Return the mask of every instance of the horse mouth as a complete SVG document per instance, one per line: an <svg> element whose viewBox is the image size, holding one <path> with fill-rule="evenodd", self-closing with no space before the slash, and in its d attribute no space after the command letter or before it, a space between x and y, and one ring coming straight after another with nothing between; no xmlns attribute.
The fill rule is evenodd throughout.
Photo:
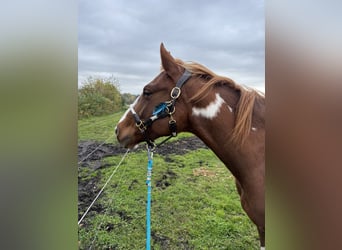
<svg viewBox="0 0 342 250"><path fill-rule="evenodd" d="M128 136L121 138L117 137L117 139L121 146L123 146L125 148L132 149L136 147L137 145L137 143L133 142L132 137Z"/></svg>

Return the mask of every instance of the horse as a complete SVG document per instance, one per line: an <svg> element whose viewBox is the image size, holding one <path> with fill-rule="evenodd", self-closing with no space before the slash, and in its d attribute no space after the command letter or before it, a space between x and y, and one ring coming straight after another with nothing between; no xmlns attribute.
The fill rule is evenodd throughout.
<svg viewBox="0 0 342 250"><path fill-rule="evenodd" d="M265 249L265 190L264 186L265 180L265 96L259 91L238 84L228 77L219 76L201 64L194 62L185 62L172 56L161 43L160 47L161 65L161 72L149 83L144 87L143 91L120 119L115 129L118 142L126 148L132 148L145 141L149 147L154 147L154 139L165 136L175 136L181 132L190 132L198 137L213 151L229 170L235 178L237 190L240 197L242 207L252 222L256 225L259 235L261 249Z"/></svg>

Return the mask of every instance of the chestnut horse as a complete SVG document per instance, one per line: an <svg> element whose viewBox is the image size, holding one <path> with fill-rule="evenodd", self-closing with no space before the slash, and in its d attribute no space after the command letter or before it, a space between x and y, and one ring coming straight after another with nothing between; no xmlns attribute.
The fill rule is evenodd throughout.
<svg viewBox="0 0 342 250"><path fill-rule="evenodd" d="M256 224L260 237L261 249L265 249L265 196L264 192L265 168L265 98L263 94L251 89L239 85L229 78L217 75L202 65L195 63L186 63L178 59L174 59L161 43L160 49L162 70L157 77L144 87L143 92L130 107L120 120L115 130L119 142L126 148L132 148L140 142L146 141L148 145L153 146L153 140L160 137L169 135L174 136L179 132L191 132L201 139L220 159L235 177L237 189L241 199L242 207L252 221Z"/></svg>

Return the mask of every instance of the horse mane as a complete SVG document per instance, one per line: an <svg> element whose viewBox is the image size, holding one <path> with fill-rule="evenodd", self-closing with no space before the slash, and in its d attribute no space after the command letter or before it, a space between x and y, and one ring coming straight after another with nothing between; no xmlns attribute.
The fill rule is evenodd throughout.
<svg viewBox="0 0 342 250"><path fill-rule="evenodd" d="M179 59L175 59L177 64L191 72L193 76L197 76L208 80L200 89L195 95L190 98L190 102L195 103L199 102L206 97L215 86L220 85L225 85L240 93L239 99L235 111L235 122L234 127L230 136L230 142L237 147L241 147L244 143L251 130L254 106L255 101L260 101L265 98L261 93L251 88L250 88L236 84L233 80L227 77L220 76L216 74L204 66L198 63L194 62L186 62L186 63Z"/></svg>

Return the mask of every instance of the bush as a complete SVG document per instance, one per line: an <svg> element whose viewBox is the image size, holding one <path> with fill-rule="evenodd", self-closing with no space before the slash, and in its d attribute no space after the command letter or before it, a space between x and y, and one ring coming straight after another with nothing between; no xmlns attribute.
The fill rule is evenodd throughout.
<svg viewBox="0 0 342 250"><path fill-rule="evenodd" d="M99 116L113 113L118 111L122 109L123 105L123 100L118 87L118 82L114 77L106 78L97 78L89 77L86 81L78 91L78 117L81 118L93 116Z"/></svg>
<svg viewBox="0 0 342 250"><path fill-rule="evenodd" d="M137 96L138 95L134 95L129 93L123 93L122 96L123 101L125 105L129 105L133 103L136 100Z"/></svg>

